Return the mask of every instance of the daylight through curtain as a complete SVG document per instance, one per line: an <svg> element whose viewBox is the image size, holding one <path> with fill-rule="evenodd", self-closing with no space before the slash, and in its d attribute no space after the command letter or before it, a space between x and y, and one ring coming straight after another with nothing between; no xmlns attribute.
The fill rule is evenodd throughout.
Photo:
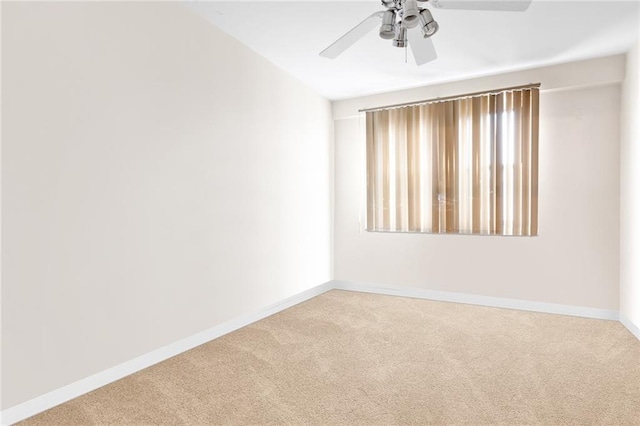
<svg viewBox="0 0 640 426"><path fill-rule="evenodd" d="M537 235L538 171L538 127L539 91L537 87L528 88L366 112L367 204L367 230L373 231L481 234L492 235Z"/></svg>

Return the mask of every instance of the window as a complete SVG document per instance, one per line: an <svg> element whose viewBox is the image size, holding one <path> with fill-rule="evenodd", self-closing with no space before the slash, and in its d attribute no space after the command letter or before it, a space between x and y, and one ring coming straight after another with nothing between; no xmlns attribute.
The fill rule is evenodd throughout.
<svg viewBox="0 0 640 426"><path fill-rule="evenodd" d="M538 141L539 85L412 105L367 111L366 116L367 196L367 231L535 236L538 229Z"/></svg>

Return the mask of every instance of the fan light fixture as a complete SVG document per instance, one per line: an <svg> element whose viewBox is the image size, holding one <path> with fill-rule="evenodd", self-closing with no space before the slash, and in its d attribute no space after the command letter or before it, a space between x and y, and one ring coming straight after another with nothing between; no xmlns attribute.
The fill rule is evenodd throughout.
<svg viewBox="0 0 640 426"><path fill-rule="evenodd" d="M422 65L436 59L437 55L431 37L439 31L439 26L427 8L444 9L483 10L493 10L514 12L527 10L533 0L380 0L384 9L371 14L320 53L323 57L334 59L375 28L379 28L379 37L392 40L393 46L410 48L417 65Z"/></svg>
<svg viewBox="0 0 640 426"><path fill-rule="evenodd" d="M396 14L394 10L388 10L383 13L382 19L382 24L380 28L379 34L381 38L386 39L393 39L395 36L395 28Z"/></svg>
<svg viewBox="0 0 640 426"><path fill-rule="evenodd" d="M402 48L406 47L406 29L402 26L398 26L398 30L395 37L392 42L393 46Z"/></svg>
<svg viewBox="0 0 640 426"><path fill-rule="evenodd" d="M403 8L403 25L407 28L413 28L418 25L419 21L419 17L420 11L418 8L417 1L415 0L405 0Z"/></svg>
<svg viewBox="0 0 640 426"><path fill-rule="evenodd" d="M419 15L422 33L424 38L428 38L434 35L438 31L439 27L438 23L433 19L431 12L427 9L421 10Z"/></svg>

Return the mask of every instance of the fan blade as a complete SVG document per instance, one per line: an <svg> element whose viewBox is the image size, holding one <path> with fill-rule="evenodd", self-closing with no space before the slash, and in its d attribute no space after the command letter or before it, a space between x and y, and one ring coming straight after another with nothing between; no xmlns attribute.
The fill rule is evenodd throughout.
<svg viewBox="0 0 640 426"><path fill-rule="evenodd" d="M430 0L428 4L436 8L445 9L476 10L511 11L524 11L528 9L532 1L533 0Z"/></svg>
<svg viewBox="0 0 640 426"><path fill-rule="evenodd" d="M407 38L415 60L418 66L434 60L438 57L432 39L430 38L424 38L418 28L407 30Z"/></svg>
<svg viewBox="0 0 640 426"><path fill-rule="evenodd" d="M379 21L383 14L382 10L371 15L357 25L320 53L319 55L327 58L334 59L342 53L378 25Z"/></svg>

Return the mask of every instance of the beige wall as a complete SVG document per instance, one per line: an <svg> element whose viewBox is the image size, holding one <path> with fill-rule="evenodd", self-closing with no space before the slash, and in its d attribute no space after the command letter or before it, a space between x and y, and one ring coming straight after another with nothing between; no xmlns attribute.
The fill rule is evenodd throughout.
<svg viewBox="0 0 640 426"><path fill-rule="evenodd" d="M621 315L640 329L640 227L638 220L640 215L640 152L640 42L628 53L627 58L626 76L623 86L621 161L621 183L620 200L621 204L620 243L621 266L620 271L620 309Z"/></svg>
<svg viewBox="0 0 640 426"><path fill-rule="evenodd" d="M2 17L2 107L2 409L9 407L228 320L256 310L331 279L331 177L332 145L330 103L218 30L178 3L4 3Z"/></svg>
<svg viewBox="0 0 640 426"><path fill-rule="evenodd" d="M624 55L608 58L419 89L344 101L334 102L335 134L335 279L384 285L445 291L614 310L618 309L619 261L619 149L620 83L624 70ZM532 238L370 233L363 231L360 221L364 216L364 146L358 108L513 86L532 82L542 82L540 129L539 237Z"/></svg>

